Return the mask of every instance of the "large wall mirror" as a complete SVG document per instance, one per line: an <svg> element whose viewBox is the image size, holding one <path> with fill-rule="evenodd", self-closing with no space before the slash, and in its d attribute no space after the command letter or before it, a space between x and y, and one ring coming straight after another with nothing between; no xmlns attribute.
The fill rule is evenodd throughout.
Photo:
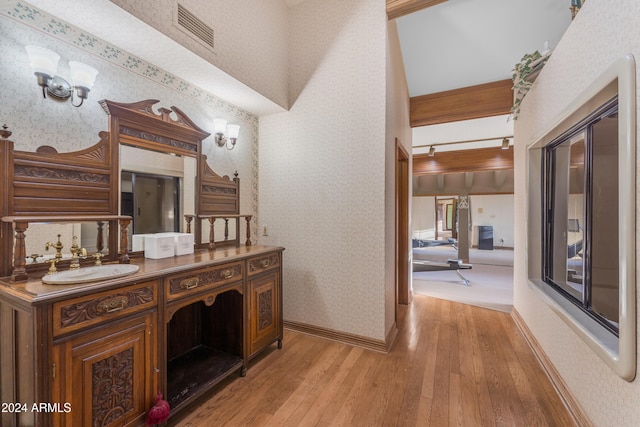
<svg viewBox="0 0 640 427"><path fill-rule="evenodd" d="M130 226L129 235L176 231L184 232L189 231L196 234L196 245L205 246L209 244L212 234L216 245L237 244L241 224L237 216L239 212L239 179L219 176L207 165L207 158L202 153L202 141L211 135L194 124L178 107L153 109L158 100L149 100L126 104L104 100L100 103L109 116L109 123L111 144L119 149L119 214L132 216L133 220ZM213 234L206 216L229 214L228 218L214 221ZM188 226L184 219L185 215L203 216ZM134 238L129 240L129 248L133 249Z"/></svg>
<svg viewBox="0 0 640 427"><path fill-rule="evenodd" d="M183 219L183 214L195 212L195 186L197 163L195 158L150 150L131 146L120 145L120 214L129 215L133 218L128 235L175 231L184 232L185 223ZM133 239L129 239L130 250Z"/></svg>
<svg viewBox="0 0 640 427"><path fill-rule="evenodd" d="M177 108L154 108L157 99L124 104L102 99L100 103L108 117L108 131L99 133L100 142L79 151L58 153L54 147L41 146L34 152L15 151L11 141L4 139L0 155L3 164L12 166L2 169L2 196L0 202L3 218L0 242L3 253L14 253L0 262L0 272L17 280L26 280L29 271L40 271L49 258L62 259L73 248L84 248L89 256L98 251L112 261L129 262L128 252L132 247L132 235L154 232L179 231L194 233L197 248L239 244L240 218L250 221L252 215L239 215L239 178L218 175L208 166L206 157L202 153L202 141L211 135L200 128ZM193 224L185 222L184 215L198 218ZM219 218L211 228L206 222L213 216ZM215 234L216 245L209 238ZM247 227L247 244L251 244Z"/></svg>
<svg viewBox="0 0 640 427"><path fill-rule="evenodd" d="M532 288L538 291L548 305L621 377L631 382L636 374L635 225L635 146L636 142L635 65L633 57L629 55L619 60L585 90L551 129L528 148L528 277Z"/></svg>

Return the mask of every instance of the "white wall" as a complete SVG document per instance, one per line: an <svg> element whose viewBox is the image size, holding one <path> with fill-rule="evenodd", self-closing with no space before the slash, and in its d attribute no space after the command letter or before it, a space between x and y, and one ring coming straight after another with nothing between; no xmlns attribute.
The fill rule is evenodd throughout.
<svg viewBox="0 0 640 427"><path fill-rule="evenodd" d="M510 248L514 248L514 195L472 195L470 206L472 221L472 245L477 247L478 241L478 226L493 226L493 240L494 248L505 247Z"/></svg>
<svg viewBox="0 0 640 427"><path fill-rule="evenodd" d="M435 203L436 197L432 196L417 196L412 198L412 238L434 240L435 238L436 224Z"/></svg>
<svg viewBox="0 0 640 427"><path fill-rule="evenodd" d="M292 92L299 93L288 112L260 117L260 169L259 180L260 228L268 226L269 236L261 239L264 243L284 246L284 318L288 320L381 340L385 338L385 262L386 228L385 209L386 161L385 157L386 19L384 2L365 0L308 0L290 9L290 63L289 76Z"/></svg>
<svg viewBox="0 0 640 427"><path fill-rule="evenodd" d="M526 147L553 125L559 115L588 85L617 59L628 52L640 59L640 39L637 35L640 24L640 2L628 0L590 0L585 3L539 76L532 91L524 99L520 116L515 124L516 147L515 156L515 211L516 223L514 271L514 305L576 398L596 426L637 426L640 418L640 381L637 376L633 382L627 382L617 376L540 298L527 284L526 261ZM627 231L638 236L637 229ZM636 88L636 97L640 92Z"/></svg>
<svg viewBox="0 0 640 427"><path fill-rule="evenodd" d="M474 195L470 196L471 201L470 205L472 229L471 236L471 244L476 247L478 243L477 226L493 226L494 234L494 248L504 247L513 248L514 244L514 196L510 194L502 195ZM435 196L414 196L412 203L412 236L421 239L434 239L436 226L435 207Z"/></svg>

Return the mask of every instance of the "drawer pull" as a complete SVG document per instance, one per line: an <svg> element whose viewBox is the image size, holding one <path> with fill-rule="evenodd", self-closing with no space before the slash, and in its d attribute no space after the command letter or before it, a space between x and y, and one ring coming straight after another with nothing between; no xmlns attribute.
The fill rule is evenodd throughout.
<svg viewBox="0 0 640 427"><path fill-rule="evenodd" d="M262 267L262 268L266 268L270 266L270 260L268 259L263 259L265 260L261 260L260 263Z"/></svg>
<svg viewBox="0 0 640 427"><path fill-rule="evenodd" d="M187 290L196 288L199 284L199 278L197 277L192 277L194 278L185 279L180 282L180 287Z"/></svg>
<svg viewBox="0 0 640 427"><path fill-rule="evenodd" d="M127 298L115 298L110 300L109 300L100 305L101 313L112 313L124 309L127 303Z"/></svg>
<svg viewBox="0 0 640 427"><path fill-rule="evenodd" d="M229 269L230 270L223 270L221 273L222 278L225 279L229 279L233 277L234 275L234 271Z"/></svg>

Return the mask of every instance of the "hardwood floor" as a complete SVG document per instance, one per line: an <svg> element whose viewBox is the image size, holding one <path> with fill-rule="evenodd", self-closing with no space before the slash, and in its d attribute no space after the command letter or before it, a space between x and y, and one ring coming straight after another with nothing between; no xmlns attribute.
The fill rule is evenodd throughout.
<svg viewBox="0 0 640 427"><path fill-rule="evenodd" d="M385 354L285 330L283 350L272 349L252 364L245 378L236 378L222 385L215 394L203 399L181 419L172 422L178 426L420 426L571 426L575 424L509 314L424 296L416 295L411 306L400 308L398 337L391 351Z"/></svg>

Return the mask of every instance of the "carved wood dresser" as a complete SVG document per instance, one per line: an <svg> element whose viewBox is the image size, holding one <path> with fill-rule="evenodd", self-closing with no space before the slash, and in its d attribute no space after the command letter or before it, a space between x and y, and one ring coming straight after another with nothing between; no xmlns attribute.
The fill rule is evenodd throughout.
<svg viewBox="0 0 640 427"><path fill-rule="evenodd" d="M10 140L0 139L1 192L0 197L0 392L1 402L12 405L0 414L0 427L24 425L49 426L141 426L160 392L170 404L172 417L231 375L244 375L253 356L275 343L281 348L283 335L282 304L283 248L252 244L249 229L251 215L239 215L239 179L218 176L206 164L200 144L208 135L177 108L152 111L153 100L130 104L100 101L109 116L109 132L100 132L100 142L80 152L60 153L48 146L33 153L15 151ZM128 251L127 226L131 218L119 215L119 144L195 158L197 166L195 212L186 216L188 230L195 220L195 253L152 260ZM56 224L95 222L98 228L96 259L107 265L128 264L139 267L135 273L126 276L72 284L45 284L42 280L48 268L73 269L73 260L61 258L45 263L28 260L25 246L31 224L41 222ZM216 218L236 218L236 238L214 243L213 227ZM239 243L239 218L247 220L247 238L244 244ZM79 272L91 267L96 261L89 256L79 259ZM203 224L211 223L211 239L203 242ZM108 237L103 241L102 230L107 225Z"/></svg>

